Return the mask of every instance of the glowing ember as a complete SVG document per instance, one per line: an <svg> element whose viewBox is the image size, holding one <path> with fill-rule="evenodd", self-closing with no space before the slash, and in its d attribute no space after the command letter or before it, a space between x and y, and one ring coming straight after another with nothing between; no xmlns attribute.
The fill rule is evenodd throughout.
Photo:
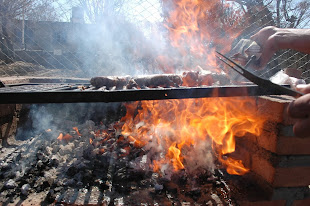
<svg viewBox="0 0 310 206"><path fill-rule="evenodd" d="M221 162L227 166L227 171L231 174L235 174L242 175L248 171L243 165L241 161L230 158L223 159L222 156L235 151L235 137L241 137L248 133L256 135L260 134L264 122L264 118L258 115L254 98L247 98L211 98L203 99L152 101L142 101L137 112L136 104L127 104L127 115L120 120L124 123L122 129L122 134L131 141L140 143L140 145L161 154L159 158L154 160L154 170L159 170L162 165L171 164L174 170L186 169L187 165L195 164L205 158L207 147L201 146L206 142L212 142ZM209 165L200 165L207 167Z"/></svg>
<svg viewBox="0 0 310 206"><path fill-rule="evenodd" d="M73 127L73 131L74 129L78 135L78 136L82 136L81 135L77 127Z"/></svg>
<svg viewBox="0 0 310 206"><path fill-rule="evenodd" d="M69 134L62 135L64 134L62 133L61 132L57 138L59 140L64 140L68 141L68 140L72 139L72 136Z"/></svg>

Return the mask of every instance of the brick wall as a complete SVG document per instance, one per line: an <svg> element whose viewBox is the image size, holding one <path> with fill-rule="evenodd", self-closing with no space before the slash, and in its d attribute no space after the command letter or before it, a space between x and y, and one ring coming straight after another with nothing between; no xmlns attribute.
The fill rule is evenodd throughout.
<svg viewBox="0 0 310 206"><path fill-rule="evenodd" d="M9 141L9 143L13 141L14 139L10 138L13 137L16 133L19 117L19 113L21 109L22 106L21 105L11 104L0 104L0 140L2 145L6 145Z"/></svg>
<svg viewBox="0 0 310 206"><path fill-rule="evenodd" d="M287 106L294 99L286 96L277 96L273 97L257 97L257 109L259 113L268 119L265 124L261 136L247 135L241 138L236 138L236 151L233 155L238 158L243 160L246 167L250 168L251 172L243 177L252 181L255 188L260 188L256 194L257 198L252 198L251 200L247 197L239 201L239 205L252 205L256 206L263 205L295 206L304 205L310 205L310 197L308 184L310 186L310 138L299 138L294 136L292 129L294 122L286 113ZM21 109L21 105L12 105L0 105L0 117L1 139L8 139L15 134L19 119L19 114ZM244 193L243 196L248 195ZM257 193L264 193L263 195Z"/></svg>
<svg viewBox="0 0 310 206"><path fill-rule="evenodd" d="M310 138L299 138L294 136L293 131L294 120L288 117L286 110L288 105L292 101L292 97L280 96L273 97L263 97L257 98L257 108L260 114L264 115L268 120L265 124L261 135L257 137L252 135L247 135L242 138L237 138L236 155L243 160L245 164L251 171L250 175L254 182L261 187L266 194L264 201L255 202L255 205L266 205L266 200L270 204L272 201L276 205L305 205L310 202L309 198L310 172ZM242 203L246 205L249 203Z"/></svg>

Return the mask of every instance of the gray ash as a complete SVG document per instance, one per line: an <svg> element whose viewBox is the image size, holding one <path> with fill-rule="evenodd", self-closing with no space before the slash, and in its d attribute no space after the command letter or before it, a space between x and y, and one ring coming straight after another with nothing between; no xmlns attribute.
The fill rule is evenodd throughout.
<svg viewBox="0 0 310 206"><path fill-rule="evenodd" d="M57 203L81 205L95 203L111 205L122 204L126 205L155 204L159 205L172 204L203 204L216 205L220 202L225 205L233 205L232 201L229 195L229 190L223 178L223 174L217 169L212 172L205 170L196 175L192 175L183 170L176 171L168 177L152 170L150 153L142 147L137 147L122 135L115 125L106 126L101 124L97 125L90 120L79 126L79 130L68 128L62 131L47 131L28 140L23 141L20 145L14 148L1 148L0 179L0 202L9 203L27 202L35 204L39 201L47 205ZM63 133L63 140L56 139L59 133Z"/></svg>

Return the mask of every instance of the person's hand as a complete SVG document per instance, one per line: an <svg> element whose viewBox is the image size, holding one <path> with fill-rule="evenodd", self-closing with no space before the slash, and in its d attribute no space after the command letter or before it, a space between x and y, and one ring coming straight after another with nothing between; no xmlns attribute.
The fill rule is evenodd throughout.
<svg viewBox="0 0 310 206"><path fill-rule="evenodd" d="M262 29L258 32L252 36L251 35L251 40L255 41L261 48L262 54L259 60L259 64L255 66L258 67L255 69L263 69L267 64L271 58L277 50L277 48L275 42L275 35L277 31L277 28L272 26L269 26Z"/></svg>
<svg viewBox="0 0 310 206"><path fill-rule="evenodd" d="M293 129L295 135L299 137L310 137L310 84L306 85L297 85L297 90L306 94L298 98L294 101L289 104L288 110L288 114L292 117L297 119L297 122L294 124Z"/></svg>

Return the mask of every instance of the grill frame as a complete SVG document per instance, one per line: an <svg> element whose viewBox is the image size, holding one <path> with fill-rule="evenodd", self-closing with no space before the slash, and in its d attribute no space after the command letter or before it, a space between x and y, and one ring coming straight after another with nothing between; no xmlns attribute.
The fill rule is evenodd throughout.
<svg viewBox="0 0 310 206"><path fill-rule="evenodd" d="M91 102L126 102L130 101L153 100L178 99L200 98L215 97L259 96L272 95L287 95L280 91L260 87L256 85L240 85L208 87L183 87L161 88L134 89L114 90L109 90L102 88L97 89L89 84L81 83L38 83L36 84L16 84L8 85L0 88L0 104L21 104L44 103L68 103Z"/></svg>

